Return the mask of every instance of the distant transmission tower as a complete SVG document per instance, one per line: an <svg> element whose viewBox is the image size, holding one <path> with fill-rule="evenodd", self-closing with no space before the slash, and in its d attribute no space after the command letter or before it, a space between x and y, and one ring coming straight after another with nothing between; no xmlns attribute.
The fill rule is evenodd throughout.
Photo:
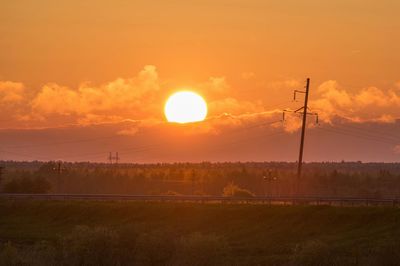
<svg viewBox="0 0 400 266"><path fill-rule="evenodd" d="M316 117L316 124L319 124L318 113L313 112L309 112L310 110L308 107L308 100L309 94L310 80L311 79L307 78L305 87L305 91L303 90L294 90L294 95L293 99L295 102L297 94L297 93L301 93L305 94L304 101L304 105L296 110L293 111L289 110L284 110L283 113L283 122L285 119L285 113L288 112L302 114L302 125L300 143L299 158L298 162L297 175L297 180L300 180L302 174L303 154L304 146L305 134L307 118L307 115L312 115Z"/></svg>
<svg viewBox="0 0 400 266"><path fill-rule="evenodd" d="M115 160L117 165L120 159L119 154L118 156L118 152L116 152Z"/></svg>
<svg viewBox="0 0 400 266"><path fill-rule="evenodd" d="M113 162L116 164L118 164L120 160L120 158L118 152L115 153L115 156L113 156L112 152L109 152L108 159L109 163L112 164L113 164Z"/></svg>
<svg viewBox="0 0 400 266"><path fill-rule="evenodd" d="M112 154L112 152L109 152L109 154L108 159L110 164L112 164L113 159Z"/></svg>

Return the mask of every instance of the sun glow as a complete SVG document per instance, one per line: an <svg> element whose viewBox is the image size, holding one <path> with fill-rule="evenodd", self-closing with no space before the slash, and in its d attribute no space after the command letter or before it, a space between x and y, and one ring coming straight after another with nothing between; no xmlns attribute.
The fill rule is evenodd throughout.
<svg viewBox="0 0 400 266"><path fill-rule="evenodd" d="M179 91L170 96L167 101L165 105L164 112L166 117L169 122L184 123L203 121L207 115L207 105L204 99L199 95L191 91Z"/></svg>

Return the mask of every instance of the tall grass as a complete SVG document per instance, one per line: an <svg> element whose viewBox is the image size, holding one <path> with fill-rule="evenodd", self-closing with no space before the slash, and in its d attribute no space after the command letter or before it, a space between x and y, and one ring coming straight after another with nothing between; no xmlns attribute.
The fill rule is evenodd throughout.
<svg viewBox="0 0 400 266"><path fill-rule="evenodd" d="M228 261L229 251L228 245L222 238L212 235L205 235L197 233L174 240L163 234L158 232L148 234L140 233L134 238L122 240L123 236L111 229L103 227L90 228L86 226L77 226L67 237L61 237L53 242L39 242L29 246L15 246L9 242L3 245L0 250L0 265L9 266L39 265L94 266L144 265L223 265Z"/></svg>
<svg viewBox="0 0 400 266"><path fill-rule="evenodd" d="M396 208L342 208L322 206L287 206L194 204L118 202L62 202L22 201L0 201L0 265L146 265L340 265L397 265L400 260L400 226L400 210Z"/></svg>

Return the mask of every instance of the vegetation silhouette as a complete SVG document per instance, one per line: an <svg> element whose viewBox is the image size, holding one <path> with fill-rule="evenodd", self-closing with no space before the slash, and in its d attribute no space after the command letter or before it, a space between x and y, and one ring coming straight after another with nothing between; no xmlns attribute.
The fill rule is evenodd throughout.
<svg viewBox="0 0 400 266"><path fill-rule="evenodd" d="M399 260L400 230L397 223L400 218L400 209L375 207L365 208L346 208L322 206L295 206L233 205L167 203L48 201L0 201L0 237L3 241L0 245L0 265L145 265L328 265L397 265Z"/></svg>
<svg viewBox="0 0 400 266"><path fill-rule="evenodd" d="M20 162L4 161L0 163L5 167L0 188L3 192L12 193L71 193L94 194L125 194L148 195L204 195L219 196L224 195L241 196L287 196L293 195L293 188L296 187L301 195L328 197L396 198L400 196L400 164L396 163L326 162L320 163L305 163L304 168L304 174L297 184L296 177L296 163L280 162L214 163L207 162L199 163L149 164L123 164L115 165L95 163L70 163L64 162L62 166L63 171L57 171L58 162Z"/></svg>

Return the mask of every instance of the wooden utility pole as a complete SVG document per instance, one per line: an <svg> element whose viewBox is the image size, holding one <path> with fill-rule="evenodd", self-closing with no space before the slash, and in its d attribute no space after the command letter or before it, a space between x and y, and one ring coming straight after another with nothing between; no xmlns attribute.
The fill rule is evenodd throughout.
<svg viewBox="0 0 400 266"><path fill-rule="evenodd" d="M299 180L301 177L302 171L303 155L304 145L305 133L307 116L308 106L308 100L309 90L310 80L311 79L307 78L305 90L305 96L303 110L303 117L302 121L301 138L300 143L299 158L298 162L297 179Z"/></svg>
<svg viewBox="0 0 400 266"><path fill-rule="evenodd" d="M310 84L310 78L307 78L306 83L305 90L294 90L294 97L293 99L295 102L297 93L300 93L305 94L304 103L304 105L296 110L283 110L283 121L285 121L285 113L294 113L301 114L302 116L302 123L301 134L299 154L298 164L297 171L297 177L296 182L297 184L296 193L299 193L299 188L300 180L302 175L303 153L304 148L305 134L307 123L307 115L314 115L316 118L316 124L319 124L318 113L314 112L309 112L308 103L309 92Z"/></svg>

